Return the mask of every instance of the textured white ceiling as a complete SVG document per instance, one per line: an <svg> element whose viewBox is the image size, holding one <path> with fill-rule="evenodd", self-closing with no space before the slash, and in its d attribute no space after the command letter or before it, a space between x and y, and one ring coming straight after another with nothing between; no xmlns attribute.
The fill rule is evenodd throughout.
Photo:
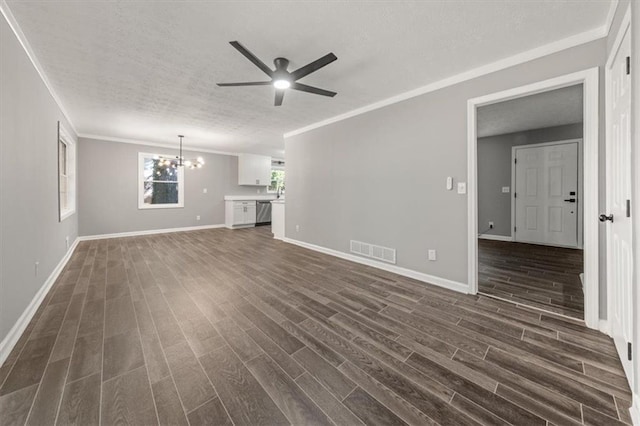
<svg viewBox="0 0 640 426"><path fill-rule="evenodd" d="M80 133L154 142L175 143L178 132L186 135L185 145L234 152L255 152L281 156L283 152L283 133L349 111L441 79L566 37L604 26L610 1L521 1L511 0L489 1L167 1L7 1L42 66ZM333 51L339 60L300 80L304 83L339 92L335 99L292 91L286 93L283 107L274 107L272 87L219 88L214 83L261 80L266 76L227 43L237 39L270 66L274 57L283 56L290 60L292 70Z"/></svg>
<svg viewBox="0 0 640 426"><path fill-rule="evenodd" d="M484 137L534 129L578 123L583 122L583 85L577 85L545 92L485 106L478 108L477 117L477 131L478 137Z"/></svg>

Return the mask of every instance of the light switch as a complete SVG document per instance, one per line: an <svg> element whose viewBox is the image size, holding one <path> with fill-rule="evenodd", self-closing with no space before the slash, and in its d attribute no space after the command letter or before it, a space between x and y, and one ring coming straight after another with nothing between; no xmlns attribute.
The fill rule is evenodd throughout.
<svg viewBox="0 0 640 426"><path fill-rule="evenodd" d="M208 188L203 188L203 193L206 194L208 190L206 189Z"/></svg>
<svg viewBox="0 0 640 426"><path fill-rule="evenodd" d="M510 187L506 186L504 187L502 187L502 193L509 193L510 191Z"/></svg>
<svg viewBox="0 0 640 426"><path fill-rule="evenodd" d="M446 182L446 189L448 190L452 190L453 188L453 178L451 177L447 177Z"/></svg>
<svg viewBox="0 0 640 426"><path fill-rule="evenodd" d="M466 194L466 182L458 182L457 186L457 190L458 194Z"/></svg>

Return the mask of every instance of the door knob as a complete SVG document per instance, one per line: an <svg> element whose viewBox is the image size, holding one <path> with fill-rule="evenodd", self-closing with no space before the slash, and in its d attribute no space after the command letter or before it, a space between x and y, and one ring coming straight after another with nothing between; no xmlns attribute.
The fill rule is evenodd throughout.
<svg viewBox="0 0 640 426"><path fill-rule="evenodd" d="M602 222L610 221L613 222L613 214L608 215L602 214L599 216L599 220Z"/></svg>
<svg viewBox="0 0 640 426"><path fill-rule="evenodd" d="M568 199L563 200L566 202L575 203L576 201L576 199L575 198L572 198Z"/></svg>

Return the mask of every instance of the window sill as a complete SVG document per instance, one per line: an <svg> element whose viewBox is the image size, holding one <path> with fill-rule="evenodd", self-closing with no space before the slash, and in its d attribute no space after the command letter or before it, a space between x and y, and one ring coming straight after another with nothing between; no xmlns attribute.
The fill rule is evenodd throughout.
<svg viewBox="0 0 640 426"><path fill-rule="evenodd" d="M163 209L167 209L184 208L183 204L172 205L174 204L168 205L170 204L157 204L149 205L145 204L143 205L139 205L138 208L140 210L146 210Z"/></svg>
<svg viewBox="0 0 640 426"><path fill-rule="evenodd" d="M75 214L75 209L73 210L68 210L60 213L60 219L59 221L61 222L68 218L69 217Z"/></svg>

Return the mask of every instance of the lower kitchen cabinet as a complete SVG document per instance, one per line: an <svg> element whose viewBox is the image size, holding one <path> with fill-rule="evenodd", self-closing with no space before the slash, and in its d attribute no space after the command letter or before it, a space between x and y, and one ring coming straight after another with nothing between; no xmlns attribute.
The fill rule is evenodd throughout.
<svg viewBox="0 0 640 426"><path fill-rule="evenodd" d="M254 226L256 221L256 203L255 199L250 201L225 201L225 226L228 228L233 228L250 226Z"/></svg>

